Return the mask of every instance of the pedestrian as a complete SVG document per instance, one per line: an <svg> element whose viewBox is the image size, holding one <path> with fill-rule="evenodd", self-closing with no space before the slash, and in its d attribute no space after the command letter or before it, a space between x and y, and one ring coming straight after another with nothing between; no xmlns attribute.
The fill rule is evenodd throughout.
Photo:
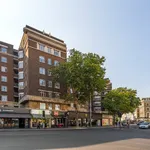
<svg viewBox="0 0 150 150"><path fill-rule="evenodd" d="M127 122L127 126L129 129L130 124L128 119Z"/></svg>

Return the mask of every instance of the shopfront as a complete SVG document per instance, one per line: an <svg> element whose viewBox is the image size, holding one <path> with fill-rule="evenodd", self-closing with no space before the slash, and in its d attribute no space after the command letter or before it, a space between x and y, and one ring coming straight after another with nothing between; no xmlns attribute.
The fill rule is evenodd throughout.
<svg viewBox="0 0 150 150"><path fill-rule="evenodd" d="M114 116L110 115L103 114L102 117L102 125L104 126L113 125L113 117Z"/></svg>
<svg viewBox="0 0 150 150"><path fill-rule="evenodd" d="M69 111L68 114L68 126L76 126L76 120L78 117L78 122L79 126L87 126L88 119L89 115L88 112L83 112Z"/></svg>
<svg viewBox="0 0 150 150"><path fill-rule="evenodd" d="M31 117L30 112L28 109L19 108L7 107L0 107L0 128L30 128L30 121Z"/></svg>
<svg viewBox="0 0 150 150"><path fill-rule="evenodd" d="M51 127L51 111L49 110L45 110L35 109L31 109L31 113L32 117L30 124L31 128L37 128L40 123L40 127L43 128L47 128Z"/></svg>
<svg viewBox="0 0 150 150"><path fill-rule="evenodd" d="M51 123L52 127L67 127L67 119L66 112L58 111L54 111L52 112L52 116Z"/></svg>

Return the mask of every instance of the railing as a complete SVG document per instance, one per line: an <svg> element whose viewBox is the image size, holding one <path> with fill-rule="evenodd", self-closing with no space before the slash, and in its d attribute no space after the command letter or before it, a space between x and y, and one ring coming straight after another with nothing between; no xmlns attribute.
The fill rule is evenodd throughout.
<svg viewBox="0 0 150 150"><path fill-rule="evenodd" d="M14 86L17 87L18 87L18 83L14 83Z"/></svg>
<svg viewBox="0 0 150 150"><path fill-rule="evenodd" d="M14 77L17 78L18 78L18 74L14 73Z"/></svg>
<svg viewBox="0 0 150 150"><path fill-rule="evenodd" d="M16 97L20 97L19 96L17 92L14 92L14 96Z"/></svg>
<svg viewBox="0 0 150 150"><path fill-rule="evenodd" d="M16 67L18 70L18 64L15 64L13 65L15 69Z"/></svg>

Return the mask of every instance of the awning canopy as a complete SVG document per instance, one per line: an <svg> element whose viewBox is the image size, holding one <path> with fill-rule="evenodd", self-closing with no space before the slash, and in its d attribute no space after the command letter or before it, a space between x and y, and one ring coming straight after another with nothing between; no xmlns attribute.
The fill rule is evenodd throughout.
<svg viewBox="0 0 150 150"><path fill-rule="evenodd" d="M10 113L0 113L0 118L31 118L31 115L29 114L24 114Z"/></svg>

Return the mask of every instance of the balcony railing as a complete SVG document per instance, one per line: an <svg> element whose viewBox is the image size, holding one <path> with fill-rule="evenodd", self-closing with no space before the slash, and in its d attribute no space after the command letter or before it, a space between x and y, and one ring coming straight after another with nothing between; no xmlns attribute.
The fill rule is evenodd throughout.
<svg viewBox="0 0 150 150"><path fill-rule="evenodd" d="M14 73L14 78L18 78L18 74Z"/></svg>
<svg viewBox="0 0 150 150"><path fill-rule="evenodd" d="M18 64L15 64L13 65L15 69L16 67L18 70Z"/></svg>
<svg viewBox="0 0 150 150"><path fill-rule="evenodd" d="M14 83L14 87L17 87L18 89L18 83Z"/></svg>
<svg viewBox="0 0 150 150"><path fill-rule="evenodd" d="M18 93L16 92L14 92L14 97L19 97Z"/></svg>

